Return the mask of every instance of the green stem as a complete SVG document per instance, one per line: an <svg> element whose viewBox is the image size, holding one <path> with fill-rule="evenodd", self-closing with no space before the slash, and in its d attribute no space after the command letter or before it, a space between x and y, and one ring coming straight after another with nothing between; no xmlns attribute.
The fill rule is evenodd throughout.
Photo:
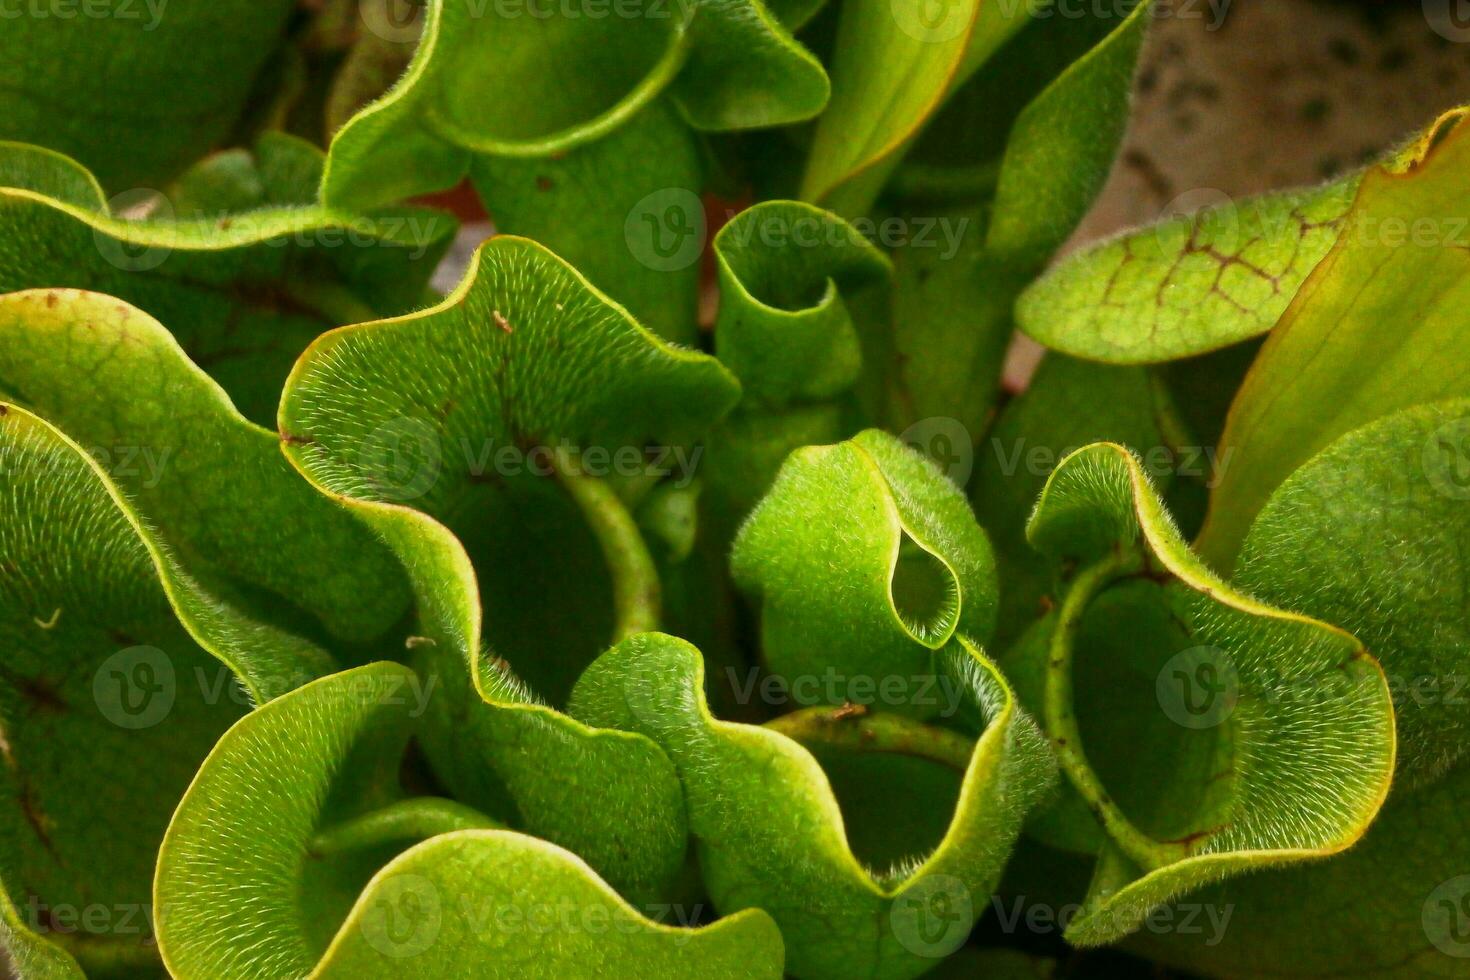
<svg viewBox="0 0 1470 980"><path fill-rule="evenodd" d="M1082 570L1074 579L1061 606L1048 653L1044 699L1044 725L1063 772L1088 805L1114 843L1131 859L1146 869L1160 868L1187 855L1179 846L1163 844L1146 834L1130 821L1102 784L1085 755L1074 710L1072 667L1076 634L1090 602L1113 582L1143 570L1143 558L1138 553L1129 551L1112 555Z"/></svg>
<svg viewBox="0 0 1470 980"><path fill-rule="evenodd" d="M868 713L865 709L816 707L804 709L768 722L765 727L779 732L804 745L817 745L853 751L899 754L925 759L964 773L968 768L976 742L957 733L891 713Z"/></svg>
<svg viewBox="0 0 1470 980"><path fill-rule="evenodd" d="M661 586L656 566L639 529L625 504L606 482L583 473L574 456L564 448L558 448L552 455L561 482L578 506L598 540L612 579L616 620L614 643L637 633L655 631L659 628L661 616Z"/></svg>
<svg viewBox="0 0 1470 980"><path fill-rule="evenodd" d="M309 850L314 857L322 858L385 844L424 840L444 833L474 829L503 829L503 825L474 809L451 800L435 797L421 797L398 801L321 831L312 839Z"/></svg>

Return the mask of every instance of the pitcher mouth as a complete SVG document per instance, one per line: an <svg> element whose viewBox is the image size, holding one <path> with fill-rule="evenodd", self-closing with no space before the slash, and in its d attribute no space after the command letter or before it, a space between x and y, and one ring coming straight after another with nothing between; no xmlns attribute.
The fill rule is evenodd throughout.
<svg viewBox="0 0 1470 980"><path fill-rule="evenodd" d="M691 48L687 19L671 19L661 51L653 41L645 46L647 70L613 102L586 106L583 114L570 110L544 128L516 131L519 121L506 115L496 119L484 101L477 105L453 103L454 89L443 90L424 112L424 124L439 138L478 154L517 158L545 157L563 153L604 137L621 126L660 97L684 68ZM535 75L557 70L559 59L547 58L519 66L518 71ZM584 43L596 45L604 42L593 37ZM538 124L545 119L545 112L537 112ZM495 105L509 104L510 99L498 100ZM533 86L526 85L524 91L534 91Z"/></svg>

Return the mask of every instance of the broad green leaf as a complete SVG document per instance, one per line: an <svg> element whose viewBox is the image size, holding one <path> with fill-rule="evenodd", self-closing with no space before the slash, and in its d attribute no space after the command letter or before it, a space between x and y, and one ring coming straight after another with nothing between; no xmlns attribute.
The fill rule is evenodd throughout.
<svg viewBox="0 0 1470 980"><path fill-rule="evenodd" d="M1280 192L1243 200L1204 200L1197 211L1118 237L1070 257L1025 292L1017 306L1020 329L1048 347L1076 356L1122 364L1154 363L1214 351L1272 330L1329 253L1353 250L1366 228L1353 212L1365 175L1379 185L1412 173L1460 116L1456 110L1378 164L1318 188ZM1367 228L1369 239L1381 237L1380 228Z"/></svg>
<svg viewBox="0 0 1470 980"><path fill-rule="evenodd" d="M1470 592L1470 488L1466 463L1470 446L1470 401L1436 402L1399 411L1342 437L1292 475L1274 494L1255 520L1241 552L1237 582L1257 594L1353 631L1386 667L1396 700L1402 782L1414 785L1436 777L1464 756L1470 719L1464 700L1448 690L1465 676L1470 630L1465 598Z"/></svg>
<svg viewBox="0 0 1470 980"><path fill-rule="evenodd" d="M151 941L149 886L153 859L173 807L215 738L244 708L235 677L209 650L209 643L175 612L179 600L166 589L169 563L121 492L83 448L21 407L0 403L0 738L0 886L0 940L22 976L67 977L79 975L72 959L93 973L156 970L157 956ZM242 651L222 650L222 661Z"/></svg>
<svg viewBox="0 0 1470 980"><path fill-rule="evenodd" d="M415 720L435 694L410 671L395 664L379 663L335 674L306 685L246 715L219 739L182 797L158 853L154 891L159 948L171 975L182 980L307 975L322 955L360 891L398 842L369 839L363 846L329 850L315 846L320 836L404 798L397 779L401 756Z"/></svg>
<svg viewBox="0 0 1470 980"><path fill-rule="evenodd" d="M598 976L662 978L706 977L722 980L779 980L783 975L783 937L768 915L757 909L742 911L695 930L674 925L675 917L693 911L684 905L652 910L650 918L624 901L578 857L542 840L505 831L461 831L426 841L384 867L365 891L315 975L322 978L397 978L408 968L421 977L468 975L509 980L553 980L595 972ZM406 943L387 931L400 910L425 911Z"/></svg>
<svg viewBox="0 0 1470 980"><path fill-rule="evenodd" d="M824 106L829 89L823 68L757 0L699 0L681 5L649 1L625 5L617 16L592 17L536 16L502 7L478 13L466 4L429 3L420 44L407 72L386 96L357 115L334 137L322 193L329 204L378 205L455 184L467 172L471 156L549 157L607 136L667 92L693 126L715 130L777 125L812 117Z"/></svg>
<svg viewBox="0 0 1470 980"><path fill-rule="evenodd" d="M334 667L339 656L390 631L407 611L410 593L395 559L351 515L307 485L281 456L277 436L241 418L221 388L192 363L164 327L148 315L108 296L71 290L35 290L0 296L0 395L37 413L83 447L121 495L120 503L157 559L160 575L181 620L197 639L238 673L253 698L264 701Z"/></svg>
<svg viewBox="0 0 1470 980"><path fill-rule="evenodd" d="M1075 356L1121 364L1153 363L1212 351L1269 331L1319 262L1327 255L1344 227L1361 175L1355 174L1318 189L1275 193L1239 202L1212 200L1198 211L1111 240L1067 258L1023 294L1015 309L1019 328L1050 348Z"/></svg>
<svg viewBox="0 0 1470 980"><path fill-rule="evenodd" d="M1052 353L1043 360L1026 390L1009 404L977 451L971 500L978 519L993 541L1001 586L997 649L1006 651L1055 598L1051 563L1028 544L1025 525L1041 492L1056 465L1076 450L1101 440L1125 445L1141 456L1160 487L1168 490L1175 469L1183 466L1169 447L1189 441L1179 432L1171 400L1141 368L1105 366Z"/></svg>
<svg viewBox="0 0 1470 980"><path fill-rule="evenodd" d="M1395 744L1390 692L1382 670L1359 641L1336 627L1264 604L1220 579L1186 548L1138 460L1122 447L1101 443L1072 455L1052 474L1027 530L1032 544L1066 568L1065 588L1045 652L1044 727L1072 788L1086 801L1107 834L1083 911L1068 928L1067 939L1082 946L1114 941L1138 927L1155 906L1231 874L1338 853L1357 841L1382 805L1393 772ZM1147 590L1144 600L1161 603L1189 646L1177 651L1156 675L1157 709L1183 728L1211 732L1214 750L1181 752L1182 767L1152 802L1128 813L1101 778L1083 743L1108 753L1138 753L1126 740L1138 730L1131 721L1081 733L1079 699L1106 695L1078 684L1072 661L1098 652L1085 647L1087 621L1112 594L1126 588ZM1123 627L1137 631L1147 621L1127 608L1099 634L1117 644ZM1146 643L1121 642L1120 656L1144 664L1158 647L1153 637ZM1192 795L1198 804L1190 811L1178 804ZM1290 554L1269 556L1271 561L1291 561Z"/></svg>
<svg viewBox="0 0 1470 980"><path fill-rule="evenodd" d="M0 32L0 58L9 78L0 99L0 139L40 144L80 159L114 192L142 184L158 187L228 135L273 47L280 42L293 5L289 0L229 0L201 3L140 2L108 5L100 18L93 7L63 6L17 7L7 11L5 31Z"/></svg>
<svg viewBox="0 0 1470 980"><path fill-rule="evenodd" d="M836 446L802 448L792 455L736 539L731 561L735 581L760 604L762 651L769 670L789 683L798 702L874 704L928 716L936 711L912 689L895 698L877 689L894 676L912 684L936 674L942 653L959 635L980 644L994 631L997 581L989 543L960 492L933 463L884 432L870 430ZM835 669L839 681L817 697L802 694L796 681Z"/></svg>
<svg viewBox="0 0 1470 980"><path fill-rule="evenodd" d="M1470 340L1464 329L1464 311L1470 300L1470 128L1451 115L1438 130L1442 136L1401 174L1375 170L1364 181L1346 233L1301 291L1264 346L1233 403L1221 444L1236 457L1212 495L1209 519L1199 543L1202 555L1228 569L1254 516L1291 472L1341 435L1397 409L1440 399L1470 395Z"/></svg>
<svg viewBox="0 0 1470 980"><path fill-rule="evenodd" d="M150 218L129 218L112 212L92 177L76 163L51 152L18 144L0 144L0 238L33 244L0 251L0 292L46 287L66 287L105 292L134 305L163 321L193 359L222 384L246 416L260 423L271 418L290 365L310 340L329 326L408 310L418 304L433 268L453 237L454 220L437 212L407 209L362 216L291 204L170 219L166 199ZM129 197L123 204L146 203Z"/></svg>
<svg viewBox="0 0 1470 980"><path fill-rule="evenodd" d="M656 893L684 861L683 805L671 765L654 743L640 736L589 728L556 711L585 665L616 638L657 622L658 584L653 563L616 487L644 485L662 469L690 465L689 442L731 408L739 387L717 361L657 340L558 258L532 242L501 235L482 247L465 281L442 305L407 317L344 328L321 337L302 358L285 392L279 420L288 456L312 482L341 499L381 535L408 568L418 602L416 663L443 688L422 738L437 773L459 798L579 853L630 898Z"/></svg>
<svg viewBox="0 0 1470 980"><path fill-rule="evenodd" d="M317 681L251 714L223 736L179 806L159 856L156 890L161 947L172 974L181 980L268 976L363 977L415 975L558 976L596 960L617 976L643 971L674 977L700 961L717 976L780 977L781 939L767 917L754 911L693 931L651 921L620 898L579 859L549 843L495 828L495 822L449 799L406 799L396 781L405 741L434 693L405 668L384 662ZM245 846L221 849L221 834Z"/></svg>
<svg viewBox="0 0 1470 980"><path fill-rule="evenodd" d="M833 61L831 102L819 120L801 189L801 198L851 216L867 212L902 155L952 91L981 65L1005 39L1023 26L1036 3L984 3L979 0L945 0L937 5L926 0L896 0L843 5Z"/></svg>
<svg viewBox="0 0 1470 980"><path fill-rule="evenodd" d="M1269 601L1341 624L1363 640L1383 662L1395 697L1403 763L1393 793L1363 841L1345 854L1321 863L1234 880L1192 898L1234 912L1222 941L1204 947L1187 935L1151 938L1142 944L1153 955L1219 976L1248 977L1270 970L1300 976L1418 977L1463 975L1466 950L1463 909L1470 886L1464 799L1470 782L1463 756L1467 644L1464 599L1470 519L1463 468L1465 437L1470 431L1470 401L1454 400L1404 409L1345 435L1293 474L1273 495L1252 526L1242 551L1238 580Z"/></svg>
<svg viewBox="0 0 1470 980"><path fill-rule="evenodd" d="M1053 785L1053 773L1033 721L1018 709L1001 675L967 640L951 644L944 673L970 707L983 715L987 725L977 741L897 715L850 709L808 709L765 728L719 721L710 714L702 692L704 667L698 651L673 637L647 634L631 638L605 654L583 676L573 697L578 712L601 723L647 733L669 753L683 781L706 887L721 913L761 907L777 921L786 945L788 972L797 977L914 977L960 947L988 900L1026 813ZM915 849L890 868L866 868L850 846L844 814L815 752L859 763L866 757L898 755L964 776L951 791L951 816L940 839L914 842Z"/></svg>

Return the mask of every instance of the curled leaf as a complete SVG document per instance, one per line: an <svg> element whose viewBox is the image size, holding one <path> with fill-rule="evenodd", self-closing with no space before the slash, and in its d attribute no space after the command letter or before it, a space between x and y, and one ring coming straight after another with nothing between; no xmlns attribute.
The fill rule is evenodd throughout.
<svg viewBox="0 0 1470 980"><path fill-rule="evenodd" d="M838 440L851 431L855 388L863 371L865 335L854 315L881 300L892 267L886 257L852 226L830 212L794 202L765 202L740 213L716 237L714 245L722 297L714 341L720 361L742 381L742 403L711 437L709 475L716 538L726 541L768 487L788 453L802 446Z"/></svg>
<svg viewBox="0 0 1470 980"><path fill-rule="evenodd" d="M75 162L52 152L18 144L0 144L0 235L12 241L45 242L47 246L7 249L0 256L0 292L45 287L71 287L105 292L141 308L167 325L194 362L205 367L248 417L259 422L270 419L290 365L310 340L328 326L409 310L419 302L434 266L454 235L454 220L437 212L402 208L364 216L290 202L247 210L173 216L168 200L145 194L123 195L108 204L92 176ZM119 214L114 207L154 206L146 218Z"/></svg>
<svg viewBox="0 0 1470 980"><path fill-rule="evenodd" d="M170 593L165 573L170 563L123 494L82 447L21 407L0 402L0 642L5 652L0 690L0 936L15 966L48 978L104 969L157 969L147 909L152 862L173 807L213 740L249 703L222 661L242 652L226 649L220 659L178 610L186 603ZM80 917L80 910L104 906L110 910L137 910L132 916Z"/></svg>
<svg viewBox="0 0 1470 980"><path fill-rule="evenodd" d="M33 410L87 450L152 554L177 614L197 640L238 673L253 698L263 701L334 668L343 655L386 634L407 611L410 595L396 560L357 521L305 484L280 455L277 437L242 418L220 387L189 360L165 327L146 314L111 297L71 290L35 290L0 296L0 394ZM86 386L75 384L79 371L91 379Z"/></svg>
<svg viewBox="0 0 1470 980"><path fill-rule="evenodd" d="M1044 725L1071 785L1093 811L1107 836L1085 907L1068 929L1068 940L1087 945L1115 940L1138 927L1152 907L1235 872L1338 853L1358 840L1382 804L1392 775L1395 747L1390 693L1381 668L1355 638L1335 627L1266 605L1222 581L1187 550L1137 459L1121 447L1101 443L1073 454L1052 474L1027 531L1034 546L1063 565L1065 586L1045 653ZM1140 601L1161 603L1189 645L1162 664L1157 675L1157 711L1204 742L1157 791L1125 811L1089 759L1092 752L1132 753L1135 747L1115 741L1134 721L1081 733L1077 700L1092 694L1074 683L1074 659L1096 653L1083 647L1089 613L1122 589L1144 590ZM1124 644L1124 656L1145 656L1158 645ZM1125 613L1117 621L1138 629L1148 620ZM1180 804L1180 786L1193 791L1193 806Z"/></svg>
<svg viewBox="0 0 1470 980"><path fill-rule="evenodd" d="M1053 773L1034 723L1016 705L1001 675L969 642L958 639L948 652L945 671L986 725L978 741L898 716L818 709L765 728L719 721L711 715L703 695L703 662L697 650L672 637L648 633L627 640L603 656L584 674L573 697L579 712L602 723L648 734L671 756L683 782L706 885L721 913L761 907L777 921L787 946L787 970L797 977L914 977L961 946L989 897L1027 810L1052 786ZM854 854L844 823L855 815L842 810L815 751L853 764L893 754L917 756L925 767L950 771L947 805L953 814L939 839L918 844L933 850L907 853L890 868L867 869ZM924 773L901 769L916 785L928 783Z"/></svg>
<svg viewBox="0 0 1470 980"><path fill-rule="evenodd" d="M810 117L821 109L827 98L827 79L820 65L757 0L695 0L689 4L638 3L633 17L536 17L497 8L484 17L462 4L428 3L419 47L405 75L389 93L357 115L334 137L323 192L328 203L379 204L452 185L466 173L472 154L506 157L546 157L583 146L611 133L668 93L695 127L715 129L776 125ZM536 96L524 99L500 98L507 85ZM483 58L485 49L498 52L494 60Z"/></svg>
<svg viewBox="0 0 1470 980"><path fill-rule="evenodd" d="M1193 897L1193 901L1234 912L1228 930L1213 944L1185 935L1139 937L1143 948L1160 959L1221 976L1255 976L1288 962L1298 975L1384 977L1457 976L1464 970L1460 904L1470 892L1463 802L1470 780L1464 757L1466 621L1462 606L1470 514L1464 464L1470 431L1470 402L1460 399L1406 408L1346 434L1297 470L1274 494L1254 522L1242 549L1238 580L1267 600L1350 628L1382 660L1394 698L1401 753L1398 779L1382 812L1359 845L1329 860L1233 879Z"/></svg>
<svg viewBox="0 0 1470 980"><path fill-rule="evenodd" d="M401 976L405 968L433 976L470 968L478 977L557 976L594 958L615 972L654 971L674 975L697 961L716 976L780 977L781 940L768 918L757 912L732 917L701 929L685 929L651 920L627 903L574 856L549 843L500 829L468 807L437 798L404 799L395 779L404 743L433 693L406 669L386 662L338 674L293 692L246 717L222 737L178 808L159 857L156 891L162 952L172 974L178 978ZM219 834L248 843L248 848L218 848Z"/></svg>
<svg viewBox="0 0 1470 980"><path fill-rule="evenodd" d="M501 236L482 246L465 281L442 305L407 317L344 328L321 337L299 362L282 401L280 423L288 456L311 481L338 498L379 533L408 569L418 603L416 664L446 690L433 707L422 738L435 770L460 799L579 853L625 894L659 893L683 863L685 831L679 789L669 762L652 742L639 736L589 728L556 710L587 663L615 638L658 622L657 571L619 489L633 494L690 461L689 444L733 405L739 386L715 360L659 341L554 255L532 242Z"/></svg>
<svg viewBox="0 0 1470 980"><path fill-rule="evenodd" d="M981 643L995 629L996 587L993 555L961 492L930 462L886 433L870 430L841 445L800 449L785 463L772 488L739 533L731 559L735 581L760 602L762 647L768 668L798 690L797 680L835 670L841 680L820 698L796 696L807 703L871 703L880 679L933 677L940 653L959 635ZM928 714L932 705L884 696L884 704Z"/></svg>
<svg viewBox="0 0 1470 980"><path fill-rule="evenodd" d="M864 288L887 281L892 267L879 250L850 225L831 213L798 202L765 202L744 211L722 229L714 242L721 292L721 306L716 328L716 350L721 361L741 380L746 401L766 408L829 400L854 386L862 366L861 341L844 297L861 296Z"/></svg>

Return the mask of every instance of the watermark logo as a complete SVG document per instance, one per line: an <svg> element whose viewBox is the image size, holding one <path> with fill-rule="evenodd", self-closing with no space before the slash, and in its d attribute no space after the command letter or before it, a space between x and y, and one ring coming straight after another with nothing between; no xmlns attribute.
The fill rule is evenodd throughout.
<svg viewBox="0 0 1470 980"><path fill-rule="evenodd" d="M422 0L359 0L359 17L369 33L389 43L407 44L416 41L422 32L426 3Z"/></svg>
<svg viewBox="0 0 1470 980"><path fill-rule="evenodd" d="M1470 43L1470 0L1423 0L1423 10L1425 18L1432 30L1449 41L1456 43Z"/></svg>
<svg viewBox="0 0 1470 980"><path fill-rule="evenodd" d="M140 22L142 32L152 32L161 24L168 0L0 0L0 21L21 19L44 20L73 20L77 19L131 21Z"/></svg>
<svg viewBox="0 0 1470 980"><path fill-rule="evenodd" d="M1422 463L1426 478L1438 493L1452 500L1470 500L1470 415L1450 421L1439 427L1426 439L1422 449Z"/></svg>
<svg viewBox="0 0 1470 980"><path fill-rule="evenodd" d="M1163 711L1171 720L1185 728L1206 729L1215 727L1226 721L1233 713L1239 698L1239 676L1233 661L1224 651L1212 646L1199 646L1181 652L1170 658L1156 677L1156 696Z"/></svg>
<svg viewBox="0 0 1470 980"><path fill-rule="evenodd" d="M959 420L948 417L930 417L911 424L900 436L901 441L932 459L952 482L961 487L967 485L974 467L974 449L969 431Z"/></svg>
<svg viewBox="0 0 1470 980"><path fill-rule="evenodd" d="M122 650L108 657L95 672L92 686L94 700L100 712L107 720L124 729L136 730L154 727L169 714L175 701L177 690L175 671L171 659L161 650L153 646L139 645Z"/></svg>
<svg viewBox="0 0 1470 980"><path fill-rule="evenodd" d="M631 253L639 263L654 271L671 272L688 268L700 259L705 245L707 228L703 204L696 194L684 188L664 188L646 196L635 205L626 218L624 230L626 243Z"/></svg>
<svg viewBox="0 0 1470 980"><path fill-rule="evenodd" d="M169 246L131 241L98 227L93 229L95 246L106 261L120 270L128 272L150 271L162 265L173 251ZM120 192L108 200L108 211L143 229L147 228L147 222L172 220L175 216L172 205L168 198L156 190L148 188L136 188Z"/></svg>
<svg viewBox="0 0 1470 980"><path fill-rule="evenodd" d="M944 958L956 950L968 939L975 917L970 889L959 878L949 875L938 874L921 877L895 899L889 913L890 926L901 945L910 952L925 958Z"/></svg>
<svg viewBox="0 0 1470 980"><path fill-rule="evenodd" d="M437 938L443 921L442 904L438 890L432 881L425 877L413 874L401 874L392 877L382 883L360 917L359 926L364 938L374 949L391 958L404 959L420 955L431 947Z"/></svg>
<svg viewBox="0 0 1470 980"><path fill-rule="evenodd" d="M442 449L437 430L424 419L400 417L378 426L365 440L359 453L359 465L368 473L375 489L387 500L401 503L421 498L437 484L442 468Z"/></svg>
<svg viewBox="0 0 1470 980"><path fill-rule="evenodd" d="M969 0L890 0L891 13L900 30L914 39L923 43L942 43L952 41L962 36L969 28L974 19L976 4Z"/></svg>
<svg viewBox="0 0 1470 980"><path fill-rule="evenodd" d="M1427 898L1422 909L1422 925L1426 936L1435 947L1447 955L1458 958L1470 958L1470 875L1461 875L1441 883Z"/></svg>

